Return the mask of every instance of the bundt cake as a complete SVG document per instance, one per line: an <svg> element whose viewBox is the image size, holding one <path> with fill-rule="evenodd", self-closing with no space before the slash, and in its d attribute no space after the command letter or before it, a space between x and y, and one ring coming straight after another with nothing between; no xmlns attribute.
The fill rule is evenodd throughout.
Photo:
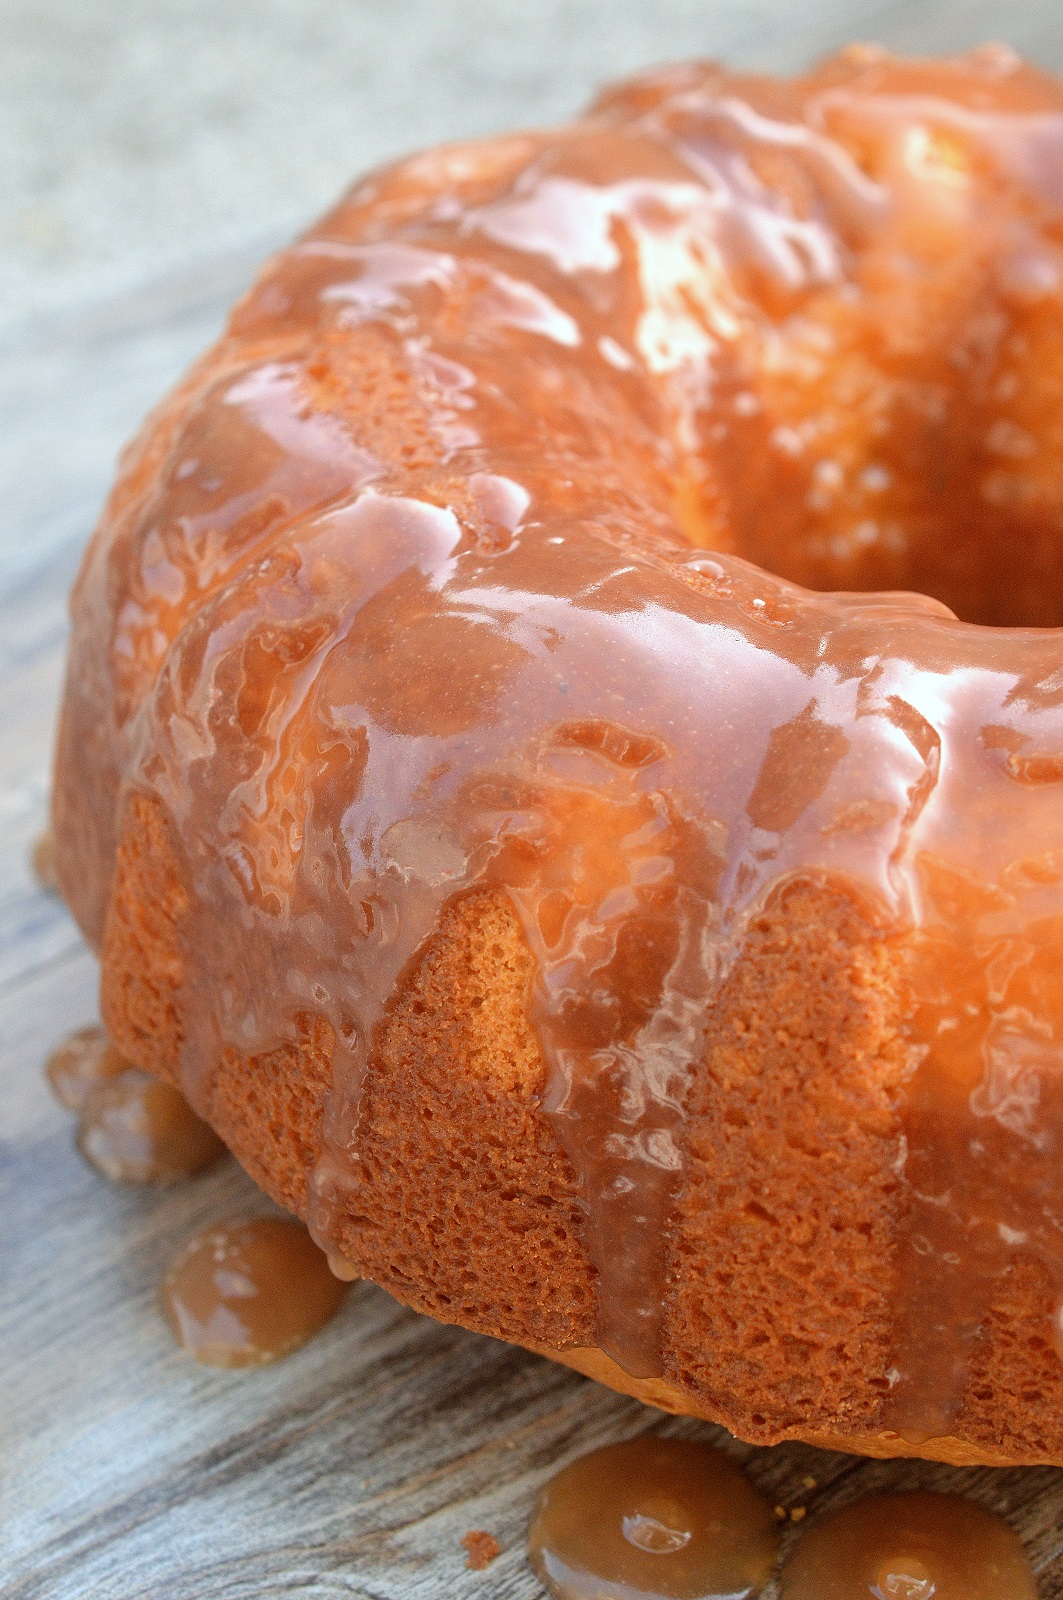
<svg viewBox="0 0 1063 1600"><path fill-rule="evenodd" d="M303 1217L336 1264L434 1316L545 1352L665 1407L722 1422L740 1436L968 1462L1063 1462L1063 83L993 46L947 62L908 61L857 46L793 82L676 65L609 89L572 125L433 150L368 177L264 272L209 351L131 444L77 581L52 818L62 892L102 958L102 1012L115 1042L137 1065L181 1086L266 1191Z"/></svg>

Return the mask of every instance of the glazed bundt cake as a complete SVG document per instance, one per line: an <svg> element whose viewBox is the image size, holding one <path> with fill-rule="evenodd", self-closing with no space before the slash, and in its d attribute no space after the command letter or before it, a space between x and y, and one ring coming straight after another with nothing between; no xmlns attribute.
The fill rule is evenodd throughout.
<svg viewBox="0 0 1063 1600"><path fill-rule="evenodd" d="M304 1218L337 1265L435 1316L546 1352L666 1407L721 1421L740 1436L981 1463L1063 1460L1063 469L1063 84L996 47L935 64L858 47L791 83L678 65L612 88L571 126L433 150L371 176L263 273L225 331L131 445L78 581L53 797L59 873L66 900L101 953L104 1020L124 1053L185 1091L266 1191Z"/></svg>

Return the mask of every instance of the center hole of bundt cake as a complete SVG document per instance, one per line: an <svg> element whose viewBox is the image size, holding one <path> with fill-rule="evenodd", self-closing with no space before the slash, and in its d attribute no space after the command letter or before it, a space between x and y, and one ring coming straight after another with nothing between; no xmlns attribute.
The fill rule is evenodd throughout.
<svg viewBox="0 0 1063 1600"><path fill-rule="evenodd" d="M913 590L941 600L962 620L993 626L1063 627L1063 429L1055 383L1018 373L1019 356L975 384L960 363L944 362L936 371L889 380L872 372L863 392L850 373L853 394L804 395L795 388L775 395L738 384L718 396L707 441L707 477L680 492L680 518L695 542L722 547L810 589L860 591ZM1044 350L1046 367L1059 368Z"/></svg>

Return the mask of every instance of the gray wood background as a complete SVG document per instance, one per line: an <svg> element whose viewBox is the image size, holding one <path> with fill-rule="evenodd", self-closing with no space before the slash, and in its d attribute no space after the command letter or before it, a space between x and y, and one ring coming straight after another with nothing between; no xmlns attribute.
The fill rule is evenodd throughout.
<svg viewBox="0 0 1063 1600"><path fill-rule="evenodd" d="M372 1287L357 1285L337 1321L301 1352L273 1369L229 1374L200 1369L176 1352L153 1302L164 1262L196 1225L265 1203L233 1163L173 1191L122 1191L106 1185L73 1152L71 1119L50 1100L39 1070L48 1049L69 1029L95 1019L96 969L63 909L31 882L26 855L44 817L53 713L62 666L66 591L110 474L115 450L149 405L216 331L225 307L248 280L261 247L220 254L201 239L194 263L133 292L101 298L101 278L54 297L63 315L10 327L0 364L0 1589L2 1600L228 1600L296 1595L384 1600L458 1600L465 1595L530 1600L540 1592L522 1553L528 1512L537 1487L557 1466L592 1446L647 1429L708 1432L644 1409L539 1358L414 1316ZM857 5L783 5L772 35L762 5L705 5L702 52L722 51L733 37L744 52L790 65L838 38L878 36L900 47L938 49L979 36L1005 37L1046 61L1060 60L1058 0L990 4L956 0ZM914 1463L878 1464L793 1446L751 1451L720 1437L776 1502L816 1513L869 1488L923 1485L966 1492L1009 1517L1027 1541L1047 1600L1063 1600L1063 1471L962 1471ZM665 4L657 29L634 29L635 0L616 0L618 27L647 60L677 54ZM484 1573L467 1572L460 1537L474 1527L492 1531L504 1552ZM539 34L540 100L525 97L513 121L550 103L549 41ZM595 67L592 23L608 21L596 4L585 16L580 71ZM461 133L460 83L454 82L444 132ZM456 6L456 41L484 8ZM684 47L690 50L691 8L675 1ZM0 25L29 12L0 0ZM617 64L603 48L602 71Z"/></svg>

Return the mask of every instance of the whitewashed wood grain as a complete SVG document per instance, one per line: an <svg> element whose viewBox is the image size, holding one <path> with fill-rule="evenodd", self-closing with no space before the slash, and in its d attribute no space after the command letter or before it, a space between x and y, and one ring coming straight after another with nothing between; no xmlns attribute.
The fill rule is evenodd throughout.
<svg viewBox="0 0 1063 1600"><path fill-rule="evenodd" d="M233 1375L200 1369L176 1352L154 1303L162 1265L195 1225L265 1203L233 1163L173 1191L122 1191L106 1185L73 1152L70 1120L48 1097L39 1070L47 1049L68 1030L95 1017L95 966L61 907L32 884L25 857L44 816L53 711L60 677L67 588L124 435L219 325L222 309L249 277L250 260L234 256L134 300L7 348L0 373L0 1118L0 1594L3 1600L238 1600L297 1595L382 1600L531 1600L541 1592L524 1561L523 1536L535 1488L563 1461L597 1444L646 1429L710 1434L741 1456L775 1502L817 1511L871 1488L921 1485L966 1492L1009 1517L1029 1544L1047 1600L1063 1600L1063 1471L966 1471L913 1463L873 1463L792 1446L752 1451L692 1424L667 1420L543 1360L412 1315L375 1289L358 1285L338 1319L303 1351L273 1369ZM467 1572L460 1536L472 1527L494 1532L504 1552L484 1573ZM1054 2L1041 10L1046 42L1055 16ZM948 4L920 8L947 25Z"/></svg>

